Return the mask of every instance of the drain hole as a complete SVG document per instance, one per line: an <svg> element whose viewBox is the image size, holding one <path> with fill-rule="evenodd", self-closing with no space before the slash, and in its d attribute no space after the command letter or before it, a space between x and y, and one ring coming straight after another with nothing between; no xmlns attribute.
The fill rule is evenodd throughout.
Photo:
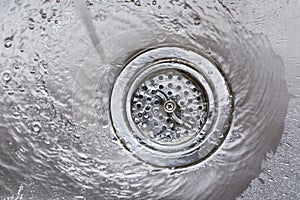
<svg viewBox="0 0 300 200"><path fill-rule="evenodd" d="M197 91L201 91L202 89L199 83L185 73L179 70L170 69L168 70L162 70L149 75L142 80L135 93L139 94L140 99L144 94L147 94L147 98L138 103L137 108L144 108L146 115L144 114L143 120L150 119L156 121L153 123L140 125L140 123L136 123L137 128L154 142L161 144L173 145L190 139L202 129L199 120L199 116L203 115L206 120L206 115L204 111L197 109L199 106L204 107L206 97L200 95L196 97L188 96ZM132 108L131 112L133 120L138 112ZM186 131L190 133L185 136L178 134ZM152 79L154 81L153 86L150 85L146 86ZM152 105L156 106L155 111L150 112ZM166 130L159 131L157 127L165 127ZM154 85L158 85L158 90L153 90ZM156 132L157 137L153 137L152 132ZM198 98L200 101L195 101L191 98ZM134 98L131 102L133 106L135 103ZM165 91L165 87L168 87L168 91ZM165 81L164 76L169 79ZM176 94L174 99L173 93ZM197 128L195 124L199 124ZM151 100L155 99L153 103ZM183 112L185 116L182 115Z"/></svg>
<svg viewBox="0 0 300 200"><path fill-rule="evenodd" d="M149 106L148 105L145 109L148 111L149 111L151 107Z"/></svg>

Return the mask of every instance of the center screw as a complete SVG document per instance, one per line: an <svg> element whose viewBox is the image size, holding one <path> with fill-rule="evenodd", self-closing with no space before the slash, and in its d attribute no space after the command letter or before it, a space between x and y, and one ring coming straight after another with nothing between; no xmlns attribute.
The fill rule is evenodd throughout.
<svg viewBox="0 0 300 200"><path fill-rule="evenodd" d="M176 110L176 106L175 102L171 101L173 100L169 100L165 102L164 107L164 108L167 113L171 113L174 112L175 108Z"/></svg>

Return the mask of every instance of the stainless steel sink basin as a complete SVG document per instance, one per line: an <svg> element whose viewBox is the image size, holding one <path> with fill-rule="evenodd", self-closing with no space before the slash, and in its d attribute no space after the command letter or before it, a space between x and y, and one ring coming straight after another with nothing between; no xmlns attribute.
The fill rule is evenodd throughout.
<svg viewBox="0 0 300 200"><path fill-rule="evenodd" d="M272 0L235 2L230 0L216 1L183 1L179 0L161 1L136 0L132 1L86 1L80 0L68 1L11 1L5 0L0 3L0 79L0 199L236 199L300 199L299 180L299 138L296 133L299 128L300 110L300 67L300 42L297 34L300 30L300 4L297 0L276 2Z"/></svg>

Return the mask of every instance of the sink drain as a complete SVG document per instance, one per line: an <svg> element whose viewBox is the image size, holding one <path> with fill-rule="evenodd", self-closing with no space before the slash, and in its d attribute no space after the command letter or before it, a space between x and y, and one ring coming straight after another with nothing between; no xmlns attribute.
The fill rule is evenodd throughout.
<svg viewBox="0 0 300 200"><path fill-rule="evenodd" d="M224 77L213 62L201 55L193 51L177 47L161 47L159 48L151 49L141 53L132 59L124 68L116 80L112 93L111 100L111 116L116 133L118 137L123 143L125 147L140 159L155 165L165 167L182 167L202 161L211 155L222 143L228 132L232 116L232 99L228 85Z"/></svg>
<svg viewBox="0 0 300 200"><path fill-rule="evenodd" d="M164 69L156 71L144 78L144 80L135 87L139 88L135 91L131 100L131 114L134 122L141 133L152 141L160 144L169 145L173 145L185 142L196 135L202 128L206 121L207 115L207 97L200 85L196 82L192 76L187 74L183 71L176 70L176 66L174 69ZM166 67L166 63L161 64L161 68ZM173 65L178 65L174 63Z"/></svg>

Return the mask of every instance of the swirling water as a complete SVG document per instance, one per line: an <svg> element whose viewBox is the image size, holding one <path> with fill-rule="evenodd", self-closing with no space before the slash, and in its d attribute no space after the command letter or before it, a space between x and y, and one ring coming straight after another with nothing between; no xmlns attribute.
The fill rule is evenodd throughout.
<svg viewBox="0 0 300 200"><path fill-rule="evenodd" d="M1 78L0 89L0 152L0 197L10 199L168 199L232 199L238 196L260 172L262 163L267 153L275 151L282 133L287 106L287 94L282 60L273 52L265 36L248 32L235 21L230 10L218 1L203 1L199 2L174 0L168 1L85 1L32 1L2 1L0 11L1 20L0 73ZM197 165L182 169L157 168L138 160L125 150L116 137L109 116L109 96L114 80L132 53L145 48L166 43L191 46L205 52L219 63L232 89L234 98L234 115L230 132L220 149L206 161Z"/></svg>

